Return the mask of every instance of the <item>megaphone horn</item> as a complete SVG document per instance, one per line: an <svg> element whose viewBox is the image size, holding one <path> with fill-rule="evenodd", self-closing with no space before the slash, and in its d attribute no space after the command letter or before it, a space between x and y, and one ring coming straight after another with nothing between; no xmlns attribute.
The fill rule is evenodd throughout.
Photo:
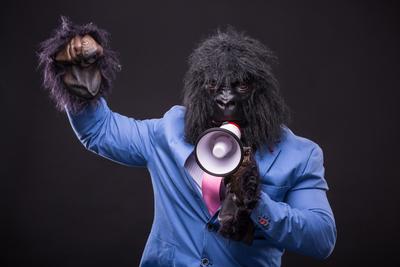
<svg viewBox="0 0 400 267"><path fill-rule="evenodd" d="M230 122L226 122L220 127L212 128L205 131L200 135L196 143L195 150L195 157L197 162L201 169L210 174L210 175L224 177L236 171L239 167L243 159L243 147L240 140L241 136L240 128L237 124Z"/></svg>

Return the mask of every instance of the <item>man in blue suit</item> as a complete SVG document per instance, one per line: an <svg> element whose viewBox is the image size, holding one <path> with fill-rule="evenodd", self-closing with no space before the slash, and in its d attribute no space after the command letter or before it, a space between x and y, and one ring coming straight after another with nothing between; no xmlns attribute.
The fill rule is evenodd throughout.
<svg viewBox="0 0 400 267"><path fill-rule="evenodd" d="M190 56L188 70L185 77L183 106L173 106L161 119L139 120L123 116L110 110L104 97L109 90L114 73L119 67L115 54L108 46L106 33L92 24L76 26L64 18L62 25L51 38L42 43L40 58L44 71L44 84L60 109L65 109L76 135L86 148L99 155L124 165L147 167L152 179L155 204L154 222L141 261L141 266L280 266L282 253L286 249L321 259L328 257L332 252L336 239L335 221L326 194L328 187L324 178L323 155L321 148L314 142L295 135L287 126L287 109L279 93L278 84L272 73L271 66L275 58L269 49L256 40L232 29L223 32L219 31L202 42ZM213 211L203 197L206 192L205 173L198 165L193 154L194 144L201 133L212 127L217 127L227 120L241 126L243 144L251 151L250 161L245 164L235 173L221 180L217 189L218 208Z"/></svg>

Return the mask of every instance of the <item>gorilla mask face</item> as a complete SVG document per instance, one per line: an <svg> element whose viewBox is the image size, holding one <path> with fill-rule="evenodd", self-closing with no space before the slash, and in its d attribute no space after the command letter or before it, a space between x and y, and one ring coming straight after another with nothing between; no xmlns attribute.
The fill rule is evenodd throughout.
<svg viewBox="0 0 400 267"><path fill-rule="evenodd" d="M217 81L213 80L205 84L205 89L210 97L211 104L213 108L212 115L211 115L213 124L217 125L221 125L224 121L231 121L236 123L243 127L246 125L246 121L243 108L243 104L248 98L251 94L252 87L246 82L241 82L237 81L230 83L230 81L227 81L221 85L217 85Z"/></svg>
<svg viewBox="0 0 400 267"><path fill-rule="evenodd" d="M205 40L194 50L189 59L189 67L184 80L184 105L187 109L185 116L185 137L188 142L194 144L200 134L208 128L220 126L224 121L232 121L240 125L242 129L242 141L245 145L260 148L266 145L273 146L279 139L281 132L281 126L288 119L286 106L279 92L278 84L272 73L271 66L276 59L272 52L258 41L230 28L225 32L220 31Z"/></svg>

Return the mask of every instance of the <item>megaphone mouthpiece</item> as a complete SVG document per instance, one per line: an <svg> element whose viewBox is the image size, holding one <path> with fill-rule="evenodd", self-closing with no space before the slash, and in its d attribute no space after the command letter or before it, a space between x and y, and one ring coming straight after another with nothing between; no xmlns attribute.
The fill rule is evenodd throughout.
<svg viewBox="0 0 400 267"><path fill-rule="evenodd" d="M232 147L232 143L230 139L225 136L221 136L217 138L214 145L213 150L212 152L214 156L218 158L222 158L224 157L231 151Z"/></svg>

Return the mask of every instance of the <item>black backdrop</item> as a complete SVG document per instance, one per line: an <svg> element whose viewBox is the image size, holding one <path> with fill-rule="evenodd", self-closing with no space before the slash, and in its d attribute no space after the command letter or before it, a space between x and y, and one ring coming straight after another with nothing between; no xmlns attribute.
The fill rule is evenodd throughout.
<svg viewBox="0 0 400 267"><path fill-rule="evenodd" d="M186 59L197 42L219 26L230 24L267 44L281 59L276 71L285 97L292 111L293 121L289 127L297 134L315 140L324 150L327 181L330 185L329 198L336 217L338 236L336 248L330 258L322 262L288 252L283 257L283 266L349 266L360 265L393 266L398 260L396 254L399 250L399 158L398 153L399 77L399 8L394 1L313 1L157 1L130 2L81 0L77 1L42 1L3 3L0 9L1 33L0 45L1 143L0 193L1 199L1 259L5 266L137 266L152 222L153 204L151 183L147 171L117 165L86 151L75 137L64 114L56 112L41 85L35 52L38 43L48 37L62 13L78 23L94 22L112 33L112 47L120 53L123 70L118 76L109 104L115 111L137 118L159 117L171 106L181 102L182 77L186 69Z"/></svg>

